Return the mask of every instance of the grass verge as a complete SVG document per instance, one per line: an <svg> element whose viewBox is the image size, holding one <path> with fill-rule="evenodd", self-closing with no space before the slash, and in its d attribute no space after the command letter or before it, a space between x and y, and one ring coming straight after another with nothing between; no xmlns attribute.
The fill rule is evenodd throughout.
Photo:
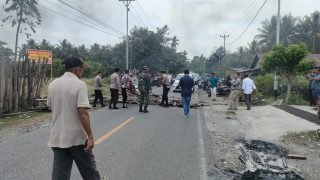
<svg viewBox="0 0 320 180"><path fill-rule="evenodd" d="M0 130L2 130L6 128L15 127L21 125L29 124L50 118L51 114L52 113L46 112L24 112L26 113L21 113L16 115L6 116L4 116L0 117Z"/></svg>

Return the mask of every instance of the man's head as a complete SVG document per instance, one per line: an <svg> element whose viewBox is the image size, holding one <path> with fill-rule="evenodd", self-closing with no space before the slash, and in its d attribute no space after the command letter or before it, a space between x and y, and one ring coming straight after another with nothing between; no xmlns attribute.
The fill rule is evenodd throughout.
<svg viewBox="0 0 320 180"><path fill-rule="evenodd" d="M215 76L215 73L213 72L210 74L213 76Z"/></svg>
<svg viewBox="0 0 320 180"><path fill-rule="evenodd" d="M189 70L187 69L185 69L184 72L185 75L189 75Z"/></svg>
<svg viewBox="0 0 320 180"><path fill-rule="evenodd" d="M70 56L65 59L64 59L62 63L64 67L66 72L70 72L74 74L78 77L81 78L85 67L87 67L84 63L79 57L74 56Z"/></svg>
<svg viewBox="0 0 320 180"><path fill-rule="evenodd" d="M98 70L97 75L102 76L103 75L101 71L99 71Z"/></svg>
<svg viewBox="0 0 320 180"><path fill-rule="evenodd" d="M159 71L163 74L166 74L167 73L166 70Z"/></svg>
<svg viewBox="0 0 320 180"><path fill-rule="evenodd" d="M144 73L148 73L149 69L147 66L144 66L142 70L143 70Z"/></svg>
<svg viewBox="0 0 320 180"><path fill-rule="evenodd" d="M114 72L117 73L120 71L120 68L116 67L118 68L115 68Z"/></svg>
<svg viewBox="0 0 320 180"><path fill-rule="evenodd" d="M125 74L129 74L129 70L125 70Z"/></svg>
<svg viewBox="0 0 320 180"><path fill-rule="evenodd" d="M235 76L236 78L240 78L240 73L239 72L235 74Z"/></svg>
<svg viewBox="0 0 320 180"><path fill-rule="evenodd" d="M244 74L244 78L246 78L250 76L248 74Z"/></svg>

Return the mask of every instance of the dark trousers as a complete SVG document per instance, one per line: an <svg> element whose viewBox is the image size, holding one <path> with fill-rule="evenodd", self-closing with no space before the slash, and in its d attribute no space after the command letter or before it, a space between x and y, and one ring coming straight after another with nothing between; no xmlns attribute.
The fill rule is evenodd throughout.
<svg viewBox="0 0 320 180"><path fill-rule="evenodd" d="M123 106L125 106L125 103L127 103L127 99L128 97L127 92L127 88L121 88L122 90Z"/></svg>
<svg viewBox="0 0 320 180"><path fill-rule="evenodd" d="M278 90L276 89L274 89L273 94L275 99L279 98L278 97Z"/></svg>
<svg viewBox="0 0 320 180"><path fill-rule="evenodd" d="M74 146L70 148L52 148L54 155L53 167L52 176L52 180L69 180L71 175L71 171L73 163L74 160L75 162L81 175L84 180L101 180L100 175L96 167L96 163L94 159L94 155L90 152L85 152L84 150L85 146L83 145L79 145L81 146Z"/></svg>
<svg viewBox="0 0 320 180"><path fill-rule="evenodd" d="M116 105L118 101L119 96L119 92L118 89L114 89L110 88L111 95L111 99L110 102L109 107L112 107L111 104L112 106L113 104L113 108L117 106Z"/></svg>
<svg viewBox="0 0 320 180"><path fill-rule="evenodd" d="M165 101L166 105L168 105L168 95L170 88L168 88L165 86L163 86L163 92L161 104L163 105Z"/></svg>
<svg viewBox="0 0 320 180"><path fill-rule="evenodd" d="M247 110L250 110L251 108L251 94L244 94L245 98L245 102L247 106Z"/></svg>
<svg viewBox="0 0 320 180"><path fill-rule="evenodd" d="M95 92L95 98L93 104L94 108L95 107L98 99L100 100L101 106L104 106L103 97L102 91L100 90L94 90Z"/></svg>

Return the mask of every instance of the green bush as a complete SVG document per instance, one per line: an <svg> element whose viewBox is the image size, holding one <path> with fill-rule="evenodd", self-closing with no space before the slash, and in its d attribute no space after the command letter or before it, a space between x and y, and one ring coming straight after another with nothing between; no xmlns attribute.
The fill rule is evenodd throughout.
<svg viewBox="0 0 320 180"><path fill-rule="evenodd" d="M265 74L267 75L262 75L255 78L254 77L255 84L257 87L257 91L261 93L264 96L268 97L273 95L273 79L274 75L272 74ZM279 83L280 85L280 80Z"/></svg>
<svg viewBox="0 0 320 180"><path fill-rule="evenodd" d="M294 90L291 94L290 98L289 99L289 104L292 105L308 105L308 102L303 98L303 94L295 92Z"/></svg>

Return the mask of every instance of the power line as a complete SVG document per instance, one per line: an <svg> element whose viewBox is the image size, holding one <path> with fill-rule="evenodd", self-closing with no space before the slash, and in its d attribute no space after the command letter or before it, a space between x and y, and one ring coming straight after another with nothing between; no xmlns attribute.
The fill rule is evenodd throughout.
<svg viewBox="0 0 320 180"><path fill-rule="evenodd" d="M139 1L141 0L136 0L138 5L141 10L142 10L143 14L152 27L154 28L154 26L152 22L150 20L146 14Z"/></svg>
<svg viewBox="0 0 320 180"><path fill-rule="evenodd" d="M139 19L134 15L136 14L134 14L130 11L131 14L134 19L135 19L136 23L142 25L140 26L144 26L142 22L141 24L141 20L140 22Z"/></svg>
<svg viewBox="0 0 320 180"><path fill-rule="evenodd" d="M74 16L75 16L75 18L84 20L84 21L88 22L88 19L86 17L82 17L82 16L72 12L73 11L68 11L70 10L64 7L65 6L60 6L57 4L49 0L44 0L47 2L55 7L56 7L63 10L68 13ZM99 26L103 27L104 26L98 23L93 21L92 24L96 25L94 26Z"/></svg>
<svg viewBox="0 0 320 180"><path fill-rule="evenodd" d="M261 7L260 7L258 11L254 17L243 32L232 42L229 44L233 44L241 38L242 36L248 29L256 18L262 9L265 5L267 1L268 0L265 0Z"/></svg>
<svg viewBox="0 0 320 180"><path fill-rule="evenodd" d="M135 7L131 4L131 6L134 12L136 13L137 17L138 18L141 23L142 21L142 24L145 28L146 26L146 25L138 13L138 12ZM131 13L133 14L132 11Z"/></svg>
<svg viewBox="0 0 320 180"><path fill-rule="evenodd" d="M125 35L124 33L117 29L107 24L98 18L91 14L87 12L80 8L75 7L72 5L64 1L60 0L58 0L59 2L73 10L80 13L81 14L90 19L96 22L113 31L121 35Z"/></svg>
<svg viewBox="0 0 320 180"><path fill-rule="evenodd" d="M97 30L106 34L120 38L121 38L121 37L110 33L103 30L97 28L88 24L82 22L78 20L67 16L62 13L58 12L55 11L40 4L39 5L39 6L51 12L62 16L66 18L76 22L80 24L84 25L93 29Z"/></svg>
<svg viewBox="0 0 320 180"><path fill-rule="evenodd" d="M262 1L258 1L255 3L250 4L250 6L244 11L243 16L239 16L236 20L237 23L236 24L234 28L228 33L232 34L236 31L243 28L244 26L245 28L246 23L249 19L250 22L250 17L254 15L255 13L255 11L253 11L257 8L255 7L259 7L259 5L263 0ZM247 15L247 19L246 17Z"/></svg>

